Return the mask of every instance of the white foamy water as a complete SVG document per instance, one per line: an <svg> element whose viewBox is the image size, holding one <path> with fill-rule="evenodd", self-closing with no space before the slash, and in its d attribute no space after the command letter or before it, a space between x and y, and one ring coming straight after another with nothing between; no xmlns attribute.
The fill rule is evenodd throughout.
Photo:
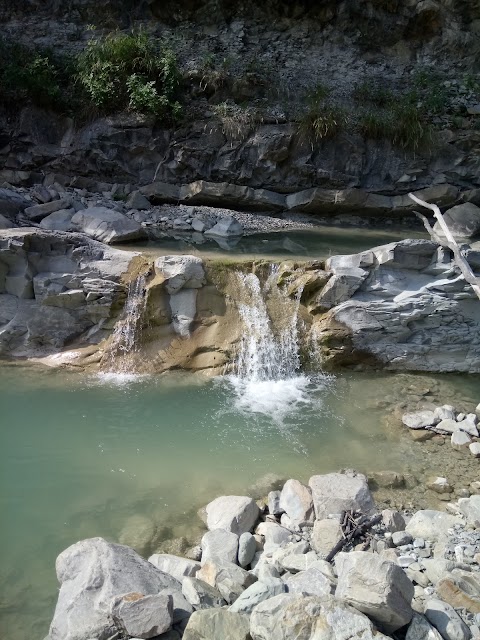
<svg viewBox="0 0 480 640"><path fill-rule="evenodd" d="M302 291L298 292L296 300L292 301L277 287L277 272L273 269L263 288L256 274L237 274L241 301L237 304L245 327L234 371L227 379L234 393L234 406L239 412L254 414L262 414L270 418L278 425L282 425L291 418L297 419L306 408L320 409L322 402L321 391L331 383L333 377L318 373L307 375L301 371L298 310ZM275 319L278 326L275 326L269 313L267 301L276 307Z"/></svg>

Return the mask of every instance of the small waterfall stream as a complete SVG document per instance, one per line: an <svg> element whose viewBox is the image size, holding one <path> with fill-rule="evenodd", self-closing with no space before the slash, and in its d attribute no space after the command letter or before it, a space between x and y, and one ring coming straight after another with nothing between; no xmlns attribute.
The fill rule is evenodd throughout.
<svg viewBox="0 0 480 640"><path fill-rule="evenodd" d="M105 374L121 374L123 377L137 373L133 355L138 349L139 340L142 328L142 321L146 305L146 280L144 275L140 275L131 281L128 287L127 298L121 318L116 323L109 346L104 358Z"/></svg>

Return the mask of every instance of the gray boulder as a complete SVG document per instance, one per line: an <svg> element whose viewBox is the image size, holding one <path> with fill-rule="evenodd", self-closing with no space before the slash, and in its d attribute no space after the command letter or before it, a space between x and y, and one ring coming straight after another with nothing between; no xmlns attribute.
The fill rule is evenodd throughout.
<svg viewBox="0 0 480 640"><path fill-rule="evenodd" d="M165 256L158 258L155 262L155 273L162 275L165 279L165 286L168 293L172 295L177 293L182 289L197 289L202 287L206 282L203 261L199 258L192 255L184 255L180 256Z"/></svg>
<svg viewBox="0 0 480 640"><path fill-rule="evenodd" d="M16 225L12 222L6 217L0 213L0 230L12 228L14 228Z"/></svg>
<svg viewBox="0 0 480 640"><path fill-rule="evenodd" d="M280 578L266 578L262 581L258 581L247 588L229 608L230 611L241 613L246 613L250 614L257 605L261 602L268 599L283 593L287 590L285 583Z"/></svg>
<svg viewBox="0 0 480 640"><path fill-rule="evenodd" d="M108 542L100 537L81 541L69 547L58 556L56 564L57 577L60 583L60 589L57 603L49 634L50 640L88 640L95 637L108 638L116 632L110 615L112 599L118 595L135 592L145 596L160 593L171 595L173 599L173 622L179 622L189 617L193 610L182 594L180 583L171 576L160 571L128 547Z"/></svg>
<svg viewBox="0 0 480 640"><path fill-rule="evenodd" d="M52 213L45 217L40 222L40 227L48 230L71 231L75 228L71 220L75 213L75 209L62 209Z"/></svg>
<svg viewBox="0 0 480 640"><path fill-rule="evenodd" d="M238 544L238 563L241 567L245 567L249 565L252 561L256 552L256 541L253 535L249 532L245 532L240 536Z"/></svg>
<svg viewBox="0 0 480 640"><path fill-rule="evenodd" d="M432 627L425 617L415 612L406 634L405 640L441 640L442 637L436 629Z"/></svg>
<svg viewBox="0 0 480 640"><path fill-rule="evenodd" d="M454 525L461 522L461 519L443 512L431 510L420 510L415 513L407 525L405 530L414 538L423 538L434 542L446 536L449 529Z"/></svg>
<svg viewBox="0 0 480 640"><path fill-rule="evenodd" d="M281 492L279 504L280 509L284 511L288 516L292 524L297 526L307 522L313 523L314 519L314 511L312 498L312 494L310 488L304 485L297 480L293 479L288 479Z"/></svg>
<svg viewBox="0 0 480 640"><path fill-rule="evenodd" d="M58 200L54 200L43 204L38 204L25 208L24 213L31 221L37 222L54 212L71 208L72 201L70 197L66 197Z"/></svg>
<svg viewBox="0 0 480 640"><path fill-rule="evenodd" d="M324 519L320 520L316 520L314 524L310 543L313 549L318 553L325 556L330 552L342 537L342 530L339 521L335 519Z"/></svg>
<svg viewBox="0 0 480 640"><path fill-rule="evenodd" d="M199 579L216 588L230 605L240 596L243 591L257 580L257 577L232 563L215 558L207 561L198 572L196 576Z"/></svg>
<svg viewBox="0 0 480 640"><path fill-rule="evenodd" d="M205 236L214 237L219 237L223 238L228 237L237 237L243 235L243 227L236 219L231 216L227 216L220 219L214 226L207 230L204 234Z"/></svg>
<svg viewBox="0 0 480 640"><path fill-rule="evenodd" d="M200 563L181 557L170 554L154 554L148 558L148 561L158 569L172 576L181 583L184 577L189 576L194 577L200 568Z"/></svg>
<svg viewBox="0 0 480 640"><path fill-rule="evenodd" d="M314 566L307 569L287 578L285 582L289 593L293 593L304 594L310 596L319 596L323 597L334 593L335 589L335 585L333 581L326 576L321 569Z"/></svg>
<svg viewBox="0 0 480 640"><path fill-rule="evenodd" d="M312 491L312 495L315 511L316 518L321 519L325 518L330 514L340 513L345 510L359 510L367 514L375 512L375 504L372 496L369 490L366 478L363 474L349 474L331 473L331 474L312 476L309 481L309 485Z"/></svg>
<svg viewBox="0 0 480 640"><path fill-rule="evenodd" d="M260 510L254 500L246 496L221 496L209 503L206 507L208 529L224 529L239 535L252 529L260 514Z"/></svg>
<svg viewBox="0 0 480 640"><path fill-rule="evenodd" d="M124 630L129 637L148 639L159 635L169 630L173 621L173 601L171 595L161 593L144 596L138 593L128 593L114 598L111 605L111 614L116 626Z"/></svg>
<svg viewBox="0 0 480 640"><path fill-rule="evenodd" d="M209 610L196 611L192 614L183 635L183 640L250 640L249 627L249 619L247 615L226 610L215 609Z"/></svg>
<svg viewBox="0 0 480 640"><path fill-rule="evenodd" d="M140 224L117 211L103 207L92 207L77 212L73 216L71 220L76 229L99 241L109 244L125 242L137 240L145 238L146 234ZM67 207L62 206L63 209Z"/></svg>
<svg viewBox="0 0 480 640"><path fill-rule="evenodd" d="M425 615L429 622L437 629L444 640L469 640L471 637L471 633L468 627L450 605L439 600L432 598L426 602L425 609Z"/></svg>
<svg viewBox="0 0 480 640"><path fill-rule="evenodd" d="M457 205L446 211L443 215L445 221L453 236L459 238L472 238L480 234L480 207L470 202ZM433 229L440 235L444 235L440 225L437 221Z"/></svg>
<svg viewBox="0 0 480 640"><path fill-rule="evenodd" d="M131 209L142 210L147 210L151 208L150 201L139 191L133 191L127 199L126 203L127 207Z"/></svg>
<svg viewBox="0 0 480 640"><path fill-rule="evenodd" d="M349 553L339 553L336 557L335 563L338 575L338 584L336 592L336 597L347 602L370 617L383 627L389 634L410 622L413 614L411 603L414 593L414 586L401 568L396 564L375 555L362 552L351 552Z"/></svg>
<svg viewBox="0 0 480 640"><path fill-rule="evenodd" d="M239 538L235 533L222 529L215 529L205 533L201 540L202 554L202 564L211 559L216 558L233 563L237 563L237 558L239 543Z"/></svg>
<svg viewBox="0 0 480 640"><path fill-rule="evenodd" d="M193 606L195 610L219 607L226 605L226 602L218 590L202 580L190 577L185 577L182 582L182 592L187 601Z"/></svg>

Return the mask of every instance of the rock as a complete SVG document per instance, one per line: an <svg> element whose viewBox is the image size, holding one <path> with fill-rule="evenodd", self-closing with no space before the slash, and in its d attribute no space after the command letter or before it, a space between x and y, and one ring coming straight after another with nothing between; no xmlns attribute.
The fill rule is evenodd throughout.
<svg viewBox="0 0 480 640"><path fill-rule="evenodd" d="M426 558L422 560L422 564L425 569L425 573L430 582L435 585L444 577L455 568L456 564L454 562L440 558Z"/></svg>
<svg viewBox="0 0 480 640"><path fill-rule="evenodd" d="M290 577L285 580L289 593L299 593L311 596L326 596L334 593L335 587L334 582L325 575L322 570L314 566L312 566Z"/></svg>
<svg viewBox="0 0 480 640"><path fill-rule="evenodd" d="M239 542L239 537L234 533L221 529L215 529L205 533L201 540L202 554L202 564L212 558L216 558L236 564Z"/></svg>
<svg viewBox="0 0 480 640"><path fill-rule="evenodd" d="M204 232L204 236L225 238L226 237L237 237L243 235L243 227L236 219L231 216L227 216L223 218L212 227Z"/></svg>
<svg viewBox="0 0 480 640"><path fill-rule="evenodd" d="M268 599L283 593L286 591L286 585L280 578L266 578L262 581L258 581L247 588L229 608L230 611L250 614L257 605L261 602Z"/></svg>
<svg viewBox="0 0 480 640"><path fill-rule="evenodd" d="M232 563L217 559L212 559L205 562L195 577L218 589L224 599L231 605L247 587L256 582L257 577Z"/></svg>
<svg viewBox="0 0 480 640"><path fill-rule="evenodd" d="M342 537L342 530L339 521L334 519L324 519L320 520L316 520L314 523L311 540L311 546L316 552L324 556L328 554Z"/></svg>
<svg viewBox="0 0 480 640"><path fill-rule="evenodd" d="M457 432L459 429L459 424L456 420L452 419L444 419L438 423L435 427L435 431L442 432L442 433L451 434Z"/></svg>
<svg viewBox="0 0 480 640"><path fill-rule="evenodd" d="M470 446L471 440L468 434L461 431L457 431L451 434L451 446L455 449L459 451Z"/></svg>
<svg viewBox="0 0 480 640"><path fill-rule="evenodd" d="M457 570L450 576L442 578L436 585L436 592L441 599L456 609L465 609L472 614L480 614L480 577L477 572L464 572Z"/></svg>
<svg viewBox="0 0 480 640"><path fill-rule="evenodd" d="M300 482L294 479L288 479L281 492L279 506L289 517L293 525L297 526L303 523L308 522L314 523L314 511L311 490Z"/></svg>
<svg viewBox="0 0 480 640"><path fill-rule="evenodd" d="M404 531L399 531L392 534L392 538L391 538L393 543L396 547L410 544L411 543L413 539L411 535L408 532Z"/></svg>
<svg viewBox="0 0 480 640"><path fill-rule="evenodd" d="M459 509L466 519L468 524L477 528L480 528L480 495L473 495L468 498L460 498L457 503Z"/></svg>
<svg viewBox="0 0 480 640"><path fill-rule="evenodd" d="M281 557L278 561L283 570L292 574L295 574L299 572L303 572L310 567L310 566L318 561L318 556L313 550L306 553L287 553ZM289 549L286 546L286 551Z"/></svg>
<svg viewBox="0 0 480 640"><path fill-rule="evenodd" d="M176 185L158 181L144 186L139 189L140 193L148 198L153 202L157 204L169 203L176 204L180 201L180 188Z"/></svg>
<svg viewBox="0 0 480 640"><path fill-rule="evenodd" d="M312 491L312 495L315 511L316 518L321 519L325 518L330 514L336 514L349 509L362 511L363 513L370 514L375 511L375 505L367 484L366 477L361 474L354 475L335 473L313 476L309 479L309 485Z"/></svg>
<svg viewBox="0 0 480 640"><path fill-rule="evenodd" d="M205 231L206 226L204 222L199 218L197 218L197 217L193 219L191 224L193 229L197 232L202 233Z"/></svg>
<svg viewBox="0 0 480 640"><path fill-rule="evenodd" d="M437 599L431 599L426 602L425 615L428 620L440 633L444 640L469 640L471 636L469 629L451 606Z"/></svg>
<svg viewBox="0 0 480 640"><path fill-rule="evenodd" d="M242 210L257 210L261 211L276 210L281 210L285 208L285 196L265 189L253 189L249 187L227 183L228 182L219 183L209 182L202 180L198 180L189 184L183 186L180 191L180 201L193 205L219 206L219 202L224 207Z"/></svg>
<svg viewBox="0 0 480 640"><path fill-rule="evenodd" d="M442 477L432 477L427 480L427 488L441 494L445 493L449 493L452 491L452 487L449 484L446 478Z"/></svg>
<svg viewBox="0 0 480 640"><path fill-rule="evenodd" d="M368 479L369 485L371 484L375 488L381 487L382 488L401 488L405 486L405 479L403 475L397 472L393 471L380 471L378 472L373 472L369 475Z"/></svg>
<svg viewBox="0 0 480 640"><path fill-rule="evenodd" d="M169 554L154 554L148 558L148 561L160 570L172 576L181 583L185 576L194 577L200 568L200 563L184 558Z"/></svg>
<svg viewBox="0 0 480 640"><path fill-rule="evenodd" d="M145 515L135 514L127 519L121 532L118 539L121 544L131 547L141 554L147 554L150 550L155 539L156 533L156 527L153 521Z"/></svg>
<svg viewBox="0 0 480 640"><path fill-rule="evenodd" d="M147 210L151 208L150 201L139 191L133 191L129 196L126 202L126 206L130 209L141 210Z"/></svg>
<svg viewBox="0 0 480 640"><path fill-rule="evenodd" d="M177 293L182 289L197 289L202 287L206 282L203 261L199 258L192 255L182 255L180 256L164 256L155 260L155 273L162 275L165 279L165 287L168 293L172 295Z"/></svg>
<svg viewBox="0 0 480 640"><path fill-rule="evenodd" d="M367 640L385 640L385 637L378 633L371 622L366 616L347 605L334 599L330 596L321 597L292 594L283 594L262 602L253 610L250 621L250 633L253 640L315 640L325 638L332 640L343 640L347 638Z"/></svg>
<svg viewBox="0 0 480 640"><path fill-rule="evenodd" d="M145 238L145 232L140 224L120 213L102 206L98 207L93 207L79 211L72 216L71 220L72 224L79 230L91 237L102 242L109 244L132 241Z"/></svg>
<svg viewBox="0 0 480 640"><path fill-rule="evenodd" d="M190 615L192 608L182 595L180 583L171 576L160 571L128 547L108 542L101 538L94 538L81 541L69 547L58 556L56 564L57 577L61 585L54 616L50 628L49 636L51 640L87 640L94 637L108 637L116 632L110 617L110 608L112 600L116 595L135 592L146 596L160 593L171 595L173 599L173 622L180 622Z"/></svg>
<svg viewBox="0 0 480 640"><path fill-rule="evenodd" d="M480 234L480 208L471 202L467 202L453 207L444 212L443 217L453 236L457 238L472 238ZM434 226L434 231L444 236L444 234L438 221Z"/></svg>
<svg viewBox="0 0 480 640"><path fill-rule="evenodd" d="M268 509L270 514L278 516L283 514L284 512L280 505L280 501L281 491L270 491L268 494Z"/></svg>
<svg viewBox="0 0 480 640"><path fill-rule="evenodd" d="M341 552L336 557L335 564L338 575L338 584L335 597L347 602L373 619L385 629L389 634L410 622L413 614L411 603L414 593L413 585L401 568L397 565L378 556L361 552L353 552L347 553Z"/></svg>
<svg viewBox="0 0 480 640"><path fill-rule="evenodd" d="M456 416L454 407L450 405L443 405L435 409L434 414L435 424L444 420L455 420Z"/></svg>
<svg viewBox="0 0 480 640"><path fill-rule="evenodd" d="M479 458L480 456L480 442L474 442L469 445L469 449L471 453L474 457Z"/></svg>
<svg viewBox="0 0 480 640"><path fill-rule="evenodd" d="M54 212L61 210L69 209L72 202L70 197L54 200L44 204L38 204L25 208L24 213L31 221L37 222Z"/></svg>
<svg viewBox="0 0 480 640"><path fill-rule="evenodd" d="M283 543L289 540L291 536L290 532L283 527L273 522L266 521L259 524L255 532L265 537L264 551L267 552L273 551L279 547Z"/></svg>
<svg viewBox="0 0 480 640"><path fill-rule="evenodd" d="M420 537L434 542L446 536L449 528L462 521L457 517L453 516L443 512L431 510L420 510L415 513L407 525L406 530L412 537L416 538Z"/></svg>
<svg viewBox="0 0 480 640"><path fill-rule="evenodd" d="M382 521L387 530L393 533L405 530L405 521L401 513L388 509L382 511Z"/></svg>
<svg viewBox="0 0 480 640"><path fill-rule="evenodd" d="M245 532L240 537L238 543L238 562L241 567L245 567L249 565L253 559L256 552L256 541L252 534Z"/></svg>
<svg viewBox="0 0 480 640"><path fill-rule="evenodd" d="M435 432L422 429L418 429L414 430L410 430L410 435L413 440L417 442L424 442L434 437L435 436Z"/></svg>
<svg viewBox="0 0 480 640"><path fill-rule="evenodd" d="M402 421L404 425L411 429L419 429L434 425L438 421L436 420L434 412L426 410L427 411L420 411L408 413L403 414Z"/></svg>
<svg viewBox="0 0 480 640"><path fill-rule="evenodd" d="M226 603L226 602L218 590L202 580L190 577L185 577L182 582L182 592L187 601L193 606L195 610L223 607Z"/></svg>
<svg viewBox="0 0 480 640"><path fill-rule="evenodd" d="M206 507L208 529L224 529L239 535L252 529L260 514L260 510L254 500L245 496L222 496L209 503Z"/></svg>
<svg viewBox="0 0 480 640"><path fill-rule="evenodd" d="M272 565L262 562L264 563L259 564L257 573L256 574L260 583L270 578L280 578L280 574L278 570Z"/></svg>
<svg viewBox="0 0 480 640"><path fill-rule="evenodd" d="M74 209L61 209L63 210L56 211L45 217L40 222L40 227L48 230L69 231L73 231L75 228L71 221L75 211Z"/></svg>
<svg viewBox="0 0 480 640"><path fill-rule="evenodd" d="M242 614L220 609L195 611L190 618L183 635L183 640L227 640L250 640L249 627L249 619L247 615Z"/></svg>
<svg viewBox="0 0 480 640"><path fill-rule="evenodd" d="M435 628L431 626L424 616L414 612L412 620L408 628L405 638L405 640L441 640L441 636Z"/></svg>
<svg viewBox="0 0 480 640"><path fill-rule="evenodd" d="M16 225L7 218L4 215L0 214L0 230L12 228L16 228Z"/></svg>
<svg viewBox="0 0 480 640"><path fill-rule="evenodd" d="M326 311L348 300L359 288L368 275L368 271L359 268L347 270L337 270L335 274L331 277L321 290L310 302L308 308L311 313L317 313Z"/></svg>
<svg viewBox="0 0 480 640"><path fill-rule="evenodd" d="M129 593L114 597L111 606L111 615L116 625L127 633L129 637L148 639L159 635L169 630L173 621L173 603L172 596L161 593L143 596L139 593Z"/></svg>
<svg viewBox="0 0 480 640"><path fill-rule="evenodd" d="M27 200L24 196L12 189L4 188L0 188L0 214L4 217L11 221L13 221L19 213L23 212L27 207L31 206L31 201Z"/></svg>
<svg viewBox="0 0 480 640"><path fill-rule="evenodd" d="M473 437L478 437L479 435L477 424L478 420L475 414L468 414L465 419L458 423L459 429Z"/></svg>

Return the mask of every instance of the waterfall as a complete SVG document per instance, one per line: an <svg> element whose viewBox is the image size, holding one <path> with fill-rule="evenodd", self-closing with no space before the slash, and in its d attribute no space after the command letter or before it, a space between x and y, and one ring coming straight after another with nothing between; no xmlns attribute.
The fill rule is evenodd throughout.
<svg viewBox="0 0 480 640"><path fill-rule="evenodd" d="M302 292L298 290L296 298L292 300L277 285L278 268L273 267L263 287L257 275L237 273L237 304L244 329L232 375L227 377L234 390L235 409L251 415L265 415L279 425L284 425L292 417L297 424L306 406L319 408L322 402L320 393L332 378L321 373L307 375L301 370L300 347L301 337L299 313L300 300Z"/></svg>
<svg viewBox="0 0 480 640"><path fill-rule="evenodd" d="M106 366L106 372L112 374L119 374L126 376L136 373L136 369L134 355L138 348L146 302L145 288L146 282L144 275L140 275L131 281L128 287L127 298L122 315L115 325L110 343L104 357L104 362Z"/></svg>

